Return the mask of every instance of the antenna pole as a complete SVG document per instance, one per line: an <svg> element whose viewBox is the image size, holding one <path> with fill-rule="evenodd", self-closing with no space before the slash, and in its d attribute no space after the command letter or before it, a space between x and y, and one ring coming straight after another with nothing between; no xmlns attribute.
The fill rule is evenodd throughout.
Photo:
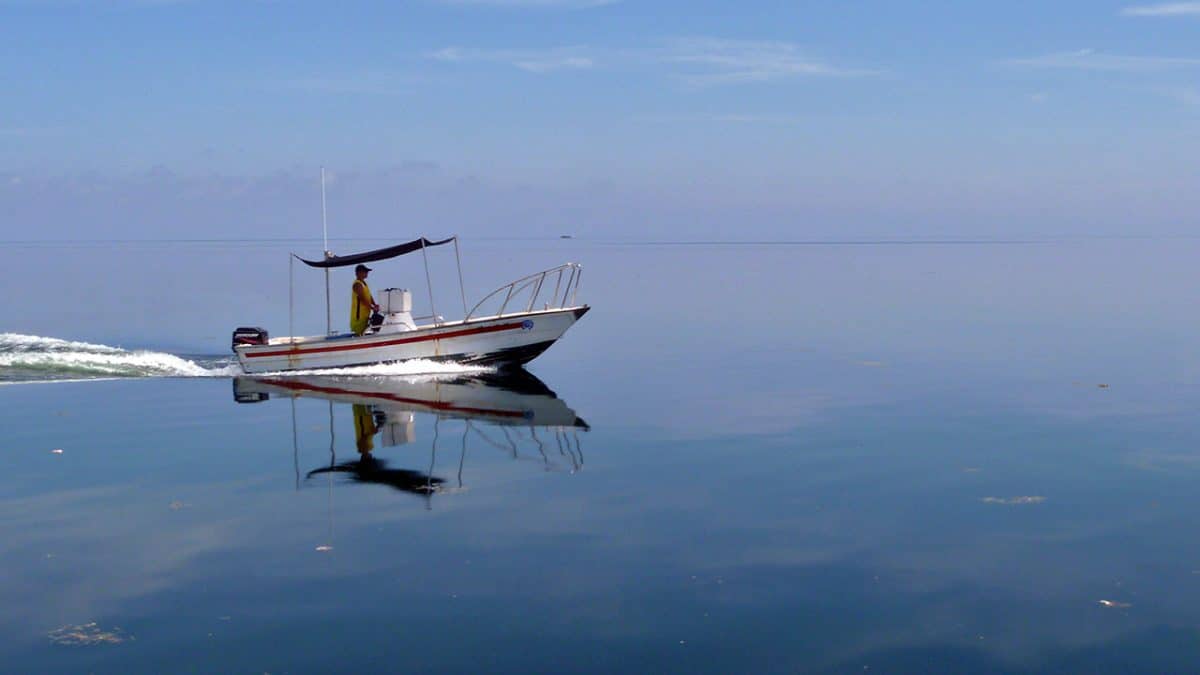
<svg viewBox="0 0 1200 675"><path fill-rule="evenodd" d="M329 252L328 241L326 205L326 188L325 169L321 166L321 189L322 211L323 239L323 249L327 256Z"/></svg>
<svg viewBox="0 0 1200 675"><path fill-rule="evenodd" d="M321 166L321 189L322 211L323 239L323 250L326 258L332 257L328 245L327 219L326 202L326 190L325 169ZM329 268L325 268L326 316L327 320L326 335L332 334L331 307L330 282L330 275Z"/></svg>

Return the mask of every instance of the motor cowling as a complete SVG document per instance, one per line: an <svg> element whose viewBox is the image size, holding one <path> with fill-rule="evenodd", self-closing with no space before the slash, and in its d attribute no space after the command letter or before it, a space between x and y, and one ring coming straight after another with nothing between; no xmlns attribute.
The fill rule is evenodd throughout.
<svg viewBox="0 0 1200 675"><path fill-rule="evenodd" d="M236 348L240 345L263 345L268 343L269 339L268 331L258 327L238 327L232 332L231 347L236 354Z"/></svg>

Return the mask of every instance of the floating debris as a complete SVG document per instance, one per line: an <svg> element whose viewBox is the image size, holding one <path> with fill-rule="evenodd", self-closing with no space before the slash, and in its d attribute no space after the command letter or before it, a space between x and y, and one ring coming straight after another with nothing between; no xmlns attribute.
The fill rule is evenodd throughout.
<svg viewBox="0 0 1200 675"><path fill-rule="evenodd" d="M1008 498L992 497L987 497L980 499L984 503L1010 505L1017 505L1034 504L1044 502L1046 498L1042 496L1017 496Z"/></svg>
<svg viewBox="0 0 1200 675"><path fill-rule="evenodd" d="M982 470L978 467L966 467L961 470L965 473L976 473Z"/></svg>
<svg viewBox="0 0 1200 675"><path fill-rule="evenodd" d="M1132 606L1130 603L1126 603L1103 599L1098 601L1097 603L1105 607L1112 608L1128 608Z"/></svg>
<svg viewBox="0 0 1200 675"><path fill-rule="evenodd" d="M883 361L869 360L865 360L861 361L858 361L858 365L865 367L882 367L885 365Z"/></svg>
<svg viewBox="0 0 1200 675"><path fill-rule="evenodd" d="M1110 384L1102 383L1097 385L1097 387L1102 389L1106 389L1110 388Z"/></svg>
<svg viewBox="0 0 1200 675"><path fill-rule="evenodd" d="M318 552L328 552L333 550L333 545L319 545L314 549Z"/></svg>
<svg viewBox="0 0 1200 675"><path fill-rule="evenodd" d="M62 448L57 448L50 450L51 454L57 454L61 455L64 452Z"/></svg>
<svg viewBox="0 0 1200 675"><path fill-rule="evenodd" d="M48 633L48 638L57 645L70 646L90 646L106 644L118 644L135 639L118 626L108 630L104 630L95 622L90 622L85 624L64 626Z"/></svg>

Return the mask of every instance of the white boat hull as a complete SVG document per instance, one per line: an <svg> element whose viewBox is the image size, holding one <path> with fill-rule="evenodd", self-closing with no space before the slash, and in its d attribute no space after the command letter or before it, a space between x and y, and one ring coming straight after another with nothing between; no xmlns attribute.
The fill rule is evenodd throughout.
<svg viewBox="0 0 1200 675"><path fill-rule="evenodd" d="M450 360L459 362L519 365L530 361L558 340L589 308L585 306L519 313L425 326L410 331L338 337L274 338L267 344L236 346L235 352L244 373L258 373L337 368L399 362L417 359Z"/></svg>

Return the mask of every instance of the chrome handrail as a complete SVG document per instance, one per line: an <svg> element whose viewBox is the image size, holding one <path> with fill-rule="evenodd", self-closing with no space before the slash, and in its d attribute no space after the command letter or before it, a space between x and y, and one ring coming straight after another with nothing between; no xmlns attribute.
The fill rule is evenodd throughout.
<svg viewBox="0 0 1200 675"><path fill-rule="evenodd" d="M484 297L465 315L464 321L469 320L479 308L502 292L506 294L497 316L502 316L513 298L531 287L533 288L524 312L532 311L538 299L547 277L556 274L556 281L553 294L544 304L543 309L560 309L574 305L583 266L576 263L565 263L565 264L523 277L498 288ZM562 278L567 270L571 271L564 287Z"/></svg>

